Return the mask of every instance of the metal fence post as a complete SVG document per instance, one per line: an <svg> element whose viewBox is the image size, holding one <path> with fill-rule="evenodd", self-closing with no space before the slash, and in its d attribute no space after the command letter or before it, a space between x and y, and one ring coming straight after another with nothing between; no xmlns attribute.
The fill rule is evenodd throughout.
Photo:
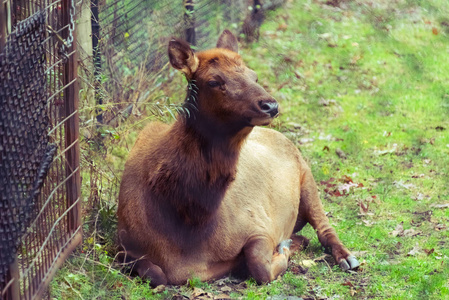
<svg viewBox="0 0 449 300"><path fill-rule="evenodd" d="M184 11L185 9L184 17L185 29L186 41L190 43L192 45L196 45L195 24L195 19L194 4L193 0L184 0Z"/></svg>

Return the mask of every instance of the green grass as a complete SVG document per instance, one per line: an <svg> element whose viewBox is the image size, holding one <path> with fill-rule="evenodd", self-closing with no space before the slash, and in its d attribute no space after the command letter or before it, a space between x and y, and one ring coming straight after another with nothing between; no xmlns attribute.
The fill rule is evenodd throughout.
<svg viewBox="0 0 449 300"><path fill-rule="evenodd" d="M449 4L446 0L342 1L339 7L326 5L324 1L288 1L285 8L270 13L261 29L260 41L240 50L248 65L258 73L260 82L281 103L282 113L272 126L285 133L300 149L311 167L321 193L326 212L346 246L358 256L362 266L356 273L343 273L329 257L322 258L323 251L311 227L306 227L302 234L312 239L309 248L293 256L288 272L281 278L267 285L258 286L251 279L243 283L225 282L233 290L225 292L233 298L264 299L274 295L299 296L308 299L449 299L449 208L436 206L449 202ZM98 245L87 238L82 248L68 261L52 283L50 293L56 299L82 298L141 299L154 297L162 299L177 295L191 295L193 286L213 295L222 294L222 287L216 283L203 283L193 280L186 286L169 288L163 292L154 291L138 279L116 270L103 238ZM127 151L135 139L135 126L125 132L130 136L107 153L107 159L120 173ZM349 178L362 186L351 188L343 197L331 192ZM305 273L297 272L299 264L318 259ZM324 181L337 185L327 192ZM175 94L181 94L185 87L179 84ZM337 155L337 148L344 152L346 159ZM394 232L401 223L404 231Z"/></svg>

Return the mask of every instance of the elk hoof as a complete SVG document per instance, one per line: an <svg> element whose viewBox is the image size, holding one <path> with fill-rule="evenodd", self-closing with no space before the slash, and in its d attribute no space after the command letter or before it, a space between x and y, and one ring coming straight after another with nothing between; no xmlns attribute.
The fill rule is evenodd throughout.
<svg viewBox="0 0 449 300"><path fill-rule="evenodd" d="M353 270L357 269L360 265L360 264L356 258L353 256L351 255L346 258L346 259L341 261L339 264L340 268L344 270L344 271Z"/></svg>
<svg viewBox="0 0 449 300"><path fill-rule="evenodd" d="M292 240L290 239L285 240L281 241L278 247L278 252L281 254L285 253L284 252L284 248L290 249L291 243L292 245Z"/></svg>

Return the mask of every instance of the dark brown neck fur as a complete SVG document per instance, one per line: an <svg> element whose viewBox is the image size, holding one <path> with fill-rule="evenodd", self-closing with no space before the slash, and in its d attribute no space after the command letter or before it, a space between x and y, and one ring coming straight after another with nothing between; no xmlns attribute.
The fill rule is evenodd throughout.
<svg viewBox="0 0 449 300"><path fill-rule="evenodd" d="M215 214L229 186L235 177L240 148L247 136L251 131L253 127L242 127L238 130L225 130L218 128L197 113L195 120L182 116L172 127L165 139L165 144L160 146L155 155L160 163L149 179L151 198L155 200L157 205L165 206L161 209L167 212L174 212L179 218L180 225L196 227L208 223Z"/></svg>

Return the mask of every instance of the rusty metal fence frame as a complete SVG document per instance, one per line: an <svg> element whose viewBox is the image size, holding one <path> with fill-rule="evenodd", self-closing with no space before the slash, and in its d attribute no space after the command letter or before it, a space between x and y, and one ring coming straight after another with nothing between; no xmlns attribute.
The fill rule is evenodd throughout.
<svg viewBox="0 0 449 300"><path fill-rule="evenodd" d="M45 72L47 77L46 88L46 112L49 118L48 138L58 148L43 183L40 194L35 202L34 220L20 239L15 261L10 266L6 284L0 292L2 299L39 299L43 296L54 274L64 261L82 240L81 202L80 191L79 134L77 60L76 42L68 43L71 36L77 36L69 29L73 29L73 17L74 0L0 0L0 51L5 47L8 34L16 30L19 23L40 12L44 12L46 16L46 37L43 43L45 50Z"/></svg>

